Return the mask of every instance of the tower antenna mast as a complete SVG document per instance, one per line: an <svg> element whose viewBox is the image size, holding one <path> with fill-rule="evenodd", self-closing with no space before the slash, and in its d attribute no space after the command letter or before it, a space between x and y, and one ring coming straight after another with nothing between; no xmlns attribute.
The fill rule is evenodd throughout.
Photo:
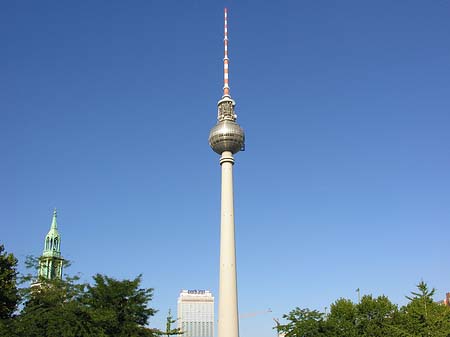
<svg viewBox="0 0 450 337"><path fill-rule="evenodd" d="M228 47L228 23L227 12L227 8L225 8L224 11L224 57L223 61L224 65L224 80L223 93L223 97L227 97L226 96L230 97L229 78L229 68Z"/></svg>

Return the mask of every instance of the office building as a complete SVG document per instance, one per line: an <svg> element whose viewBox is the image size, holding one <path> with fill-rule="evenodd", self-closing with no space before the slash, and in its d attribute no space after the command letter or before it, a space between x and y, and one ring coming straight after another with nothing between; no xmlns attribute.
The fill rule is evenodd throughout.
<svg viewBox="0 0 450 337"><path fill-rule="evenodd" d="M187 337L214 337L214 298L211 292L206 290L182 290L179 296L177 308L178 309L177 316L178 328L180 328L183 334L179 336Z"/></svg>

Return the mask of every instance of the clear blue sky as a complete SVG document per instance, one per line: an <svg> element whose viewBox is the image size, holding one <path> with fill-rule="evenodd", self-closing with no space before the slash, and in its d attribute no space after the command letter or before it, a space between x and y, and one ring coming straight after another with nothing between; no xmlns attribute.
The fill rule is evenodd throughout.
<svg viewBox="0 0 450 337"><path fill-rule="evenodd" d="M179 289L210 289L217 295L218 275L220 184L219 158L207 145L208 132L216 121L216 103L222 92L223 6L229 7L230 91L237 104L238 121L246 130L247 149L235 157L235 195L240 313L272 309L273 313L241 320L241 337L274 337L272 317L279 317L296 306L322 309L340 296L355 299L358 286L364 294L385 294L399 304L421 279L438 289L436 300L450 290L449 248L450 224L450 3L446 1L206 1L10 1L0 4L0 154L0 241L23 262L26 254L40 255L51 220L52 208L58 207L63 256L73 261L70 273L80 272L85 281L97 272L120 278L130 278L142 273L144 286L156 288L153 306L160 310L150 324L161 328L169 306L175 312Z"/></svg>

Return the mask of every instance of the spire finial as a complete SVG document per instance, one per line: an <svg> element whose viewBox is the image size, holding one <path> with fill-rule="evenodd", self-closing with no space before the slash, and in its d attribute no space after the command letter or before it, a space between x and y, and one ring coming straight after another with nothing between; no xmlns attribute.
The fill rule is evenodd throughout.
<svg viewBox="0 0 450 337"><path fill-rule="evenodd" d="M52 221L51 228L56 229L57 227L57 220L56 222L57 214L57 210L58 209L54 208Z"/></svg>
<svg viewBox="0 0 450 337"><path fill-rule="evenodd" d="M230 96L230 92L228 74L228 61L229 63L228 54L228 40L227 19L227 8L224 8L224 79L223 96Z"/></svg>

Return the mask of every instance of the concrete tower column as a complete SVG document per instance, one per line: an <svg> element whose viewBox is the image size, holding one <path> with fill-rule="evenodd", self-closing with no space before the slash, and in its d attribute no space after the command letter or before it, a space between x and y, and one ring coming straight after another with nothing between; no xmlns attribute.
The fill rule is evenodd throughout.
<svg viewBox="0 0 450 337"><path fill-rule="evenodd" d="M222 173L221 196L221 212L220 247L220 271L218 327L218 337L238 337L239 333L237 289L235 235L234 212L233 187L233 168L234 160L231 151L226 151L222 153L220 161Z"/></svg>

